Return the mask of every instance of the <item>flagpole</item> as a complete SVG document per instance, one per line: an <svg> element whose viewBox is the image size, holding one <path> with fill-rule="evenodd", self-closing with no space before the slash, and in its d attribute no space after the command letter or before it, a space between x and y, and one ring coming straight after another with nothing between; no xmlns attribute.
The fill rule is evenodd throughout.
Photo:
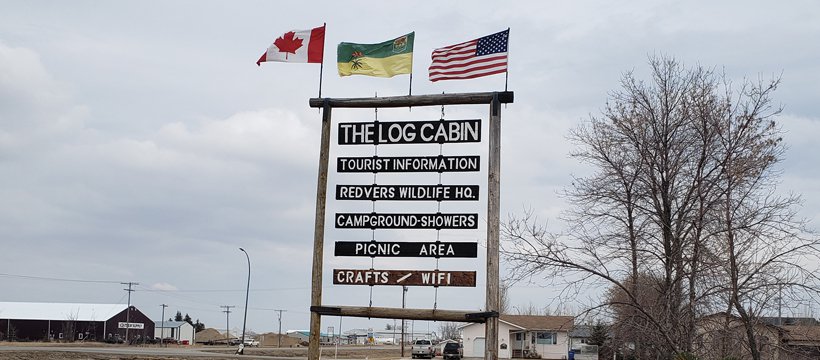
<svg viewBox="0 0 820 360"><path fill-rule="evenodd" d="M412 83L413 75L412 71L411 71L409 79L409 91L408 95L411 96L412 96ZM408 111L411 112L412 110L412 106L408 106Z"/></svg>
<svg viewBox="0 0 820 360"><path fill-rule="evenodd" d="M510 51L509 42L510 37L509 35L510 29L508 26L507 33L507 37L508 35L507 42L507 69L505 72L505 86L504 91L507 92L508 90L508 85L509 65L509 55ZM505 106L506 108L506 103Z"/></svg>
<svg viewBox="0 0 820 360"><path fill-rule="evenodd" d="M319 86L318 97L321 98L322 96L322 81L323 67L323 63L324 62L320 63L320 71ZM506 88L505 86L505 90L506 92Z"/></svg>
<svg viewBox="0 0 820 360"><path fill-rule="evenodd" d="M324 52L324 44L323 42L322 56L322 60L320 63L320 71L319 86L318 97L321 98L322 96L322 80L323 76ZM323 27L325 31L325 37L326 35L326 23L323 23Z"/></svg>

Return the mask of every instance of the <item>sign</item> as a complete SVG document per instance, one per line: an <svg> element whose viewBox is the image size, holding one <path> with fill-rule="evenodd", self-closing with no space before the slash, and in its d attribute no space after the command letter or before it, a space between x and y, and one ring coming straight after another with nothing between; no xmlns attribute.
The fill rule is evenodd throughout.
<svg viewBox="0 0 820 360"><path fill-rule="evenodd" d="M343 229L477 229L478 225L478 213L431 213L427 214L413 213L336 213L334 222L336 228Z"/></svg>
<svg viewBox="0 0 820 360"><path fill-rule="evenodd" d="M387 257L421 257L444 258L477 258L477 243L461 242L387 242L365 241L335 241L335 256Z"/></svg>
<svg viewBox="0 0 820 360"><path fill-rule="evenodd" d="M338 123L338 145L395 144L464 143L481 141L481 119L472 119L470 120L443 120L421 121L391 122L358 122Z"/></svg>
<svg viewBox="0 0 820 360"><path fill-rule="evenodd" d="M381 157L377 156L369 157L337 157L337 172L343 173L380 172L473 172L480 171L480 156L440 156L417 156L395 157Z"/></svg>
<svg viewBox="0 0 820 360"><path fill-rule="evenodd" d="M448 271L398 270L393 270L333 269L333 285L387 285L410 286L442 286L475 287L476 277L476 271Z"/></svg>
<svg viewBox="0 0 820 360"><path fill-rule="evenodd" d="M118 328L121 329L144 329L144 324L142 323L136 323L122 322L118 322Z"/></svg>
<svg viewBox="0 0 820 360"><path fill-rule="evenodd" d="M371 185L336 185L336 200L368 200L375 201L380 200L403 201L475 201L479 200L479 185L382 185L375 184Z"/></svg>

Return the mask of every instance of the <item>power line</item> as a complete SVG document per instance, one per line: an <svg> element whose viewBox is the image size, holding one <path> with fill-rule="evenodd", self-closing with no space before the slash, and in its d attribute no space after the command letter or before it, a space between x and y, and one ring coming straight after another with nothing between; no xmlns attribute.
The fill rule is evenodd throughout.
<svg viewBox="0 0 820 360"><path fill-rule="evenodd" d="M0 273L0 276L20 278L27 279L37 280L54 281L71 282L90 283L98 283L117 284L121 284L121 281L101 280L70 279L64 278L46 277L29 275L25 275L4 273Z"/></svg>
<svg viewBox="0 0 820 360"><path fill-rule="evenodd" d="M177 292L183 293L188 292L192 293L223 292L245 292L247 289L186 289L170 290L156 289L152 289L149 291L162 292L170 292L168 293ZM250 291L253 292L284 291L299 290L306 290L311 288L309 287L294 287L292 288L256 288L258 289L251 288Z"/></svg>

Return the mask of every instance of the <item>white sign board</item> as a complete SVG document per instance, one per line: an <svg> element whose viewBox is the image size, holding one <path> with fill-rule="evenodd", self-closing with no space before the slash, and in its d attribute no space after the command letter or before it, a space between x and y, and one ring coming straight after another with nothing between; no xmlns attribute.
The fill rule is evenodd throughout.
<svg viewBox="0 0 820 360"><path fill-rule="evenodd" d="M118 328L121 329L144 329L144 324L142 323L137 323L119 322L118 324Z"/></svg>

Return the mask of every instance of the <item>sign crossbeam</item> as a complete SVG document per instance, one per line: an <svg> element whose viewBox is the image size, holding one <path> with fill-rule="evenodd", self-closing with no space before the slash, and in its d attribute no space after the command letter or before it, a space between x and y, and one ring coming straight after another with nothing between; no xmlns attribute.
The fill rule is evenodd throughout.
<svg viewBox="0 0 820 360"><path fill-rule="evenodd" d="M315 108L327 107L330 108L378 108L401 107L439 106L444 105L468 105L491 104L494 100L501 104L514 103L514 92L510 91L503 92L462 93L444 94L414 95L410 96L379 97L365 98L313 98L309 99L309 106Z"/></svg>
<svg viewBox="0 0 820 360"><path fill-rule="evenodd" d="M478 323L484 323L487 318L499 316L497 313L489 312L477 312L441 309L388 308L386 307L363 307L341 306L325 305L327 306L311 306L310 311L321 315L336 316L396 319L415 320L448 321Z"/></svg>

